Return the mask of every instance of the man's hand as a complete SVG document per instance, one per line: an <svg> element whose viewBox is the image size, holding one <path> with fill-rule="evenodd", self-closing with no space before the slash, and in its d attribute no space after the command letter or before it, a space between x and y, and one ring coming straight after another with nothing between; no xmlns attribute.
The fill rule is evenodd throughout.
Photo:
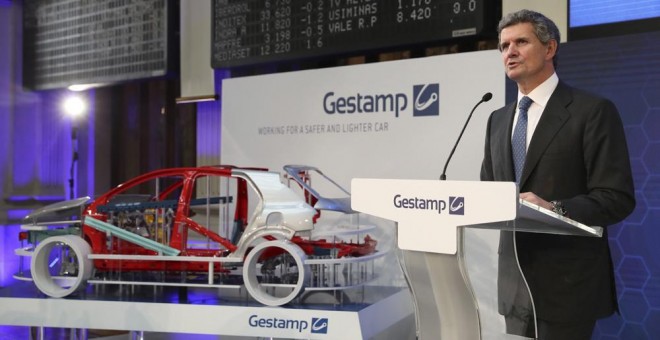
<svg viewBox="0 0 660 340"><path fill-rule="evenodd" d="M525 192L519 194L519 198L529 202L540 206L544 208L552 211L553 207L552 203L549 202L544 200L535 194L531 192Z"/></svg>

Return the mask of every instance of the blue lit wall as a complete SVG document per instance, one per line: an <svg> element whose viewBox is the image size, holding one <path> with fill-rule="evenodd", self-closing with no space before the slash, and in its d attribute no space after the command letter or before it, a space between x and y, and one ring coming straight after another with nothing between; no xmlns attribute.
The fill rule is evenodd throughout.
<svg viewBox="0 0 660 340"><path fill-rule="evenodd" d="M10 125L11 121L10 110L13 105L13 99L11 95L12 79L11 51L5 46L11 46L14 37L10 33L11 22L10 17L11 14L9 5L0 2L0 208L2 207L2 200L5 196L5 180L8 176L9 171L8 166L8 158L10 154L10 149L11 141L9 137L11 132ZM11 258L12 258L13 250L7 242L16 228L4 227L0 221L0 287L7 284L11 277L10 268L3 264ZM0 217L3 212L0 210Z"/></svg>
<svg viewBox="0 0 660 340"><path fill-rule="evenodd" d="M624 123L630 152L636 192L637 206L633 214L620 224L609 228L610 242L613 254L621 314L599 322L593 339L660 339L660 139L660 43L660 31L605 39L585 40L561 45L558 72L561 79L574 86L600 94L613 100L619 109Z"/></svg>
<svg viewBox="0 0 660 340"><path fill-rule="evenodd" d="M221 108L222 100L210 101L197 103L197 122L196 133L197 165L207 165L220 164L221 162L218 156L220 153L220 145L221 135L220 131L221 121ZM215 93L219 94L222 93L222 80L231 76L228 70L219 69L214 71L214 75Z"/></svg>
<svg viewBox="0 0 660 340"><path fill-rule="evenodd" d="M20 27L21 23L20 6L17 2L0 2L0 287L13 282L12 276L18 268L18 257L14 255L14 250L20 246L17 240L20 220L33 209L49 202L66 199L71 196L69 182L73 151L72 128L72 120L64 115L61 106L63 99L71 93L66 90L29 92L23 89L20 71L22 67ZM74 175L74 196L94 195L94 133L88 133L94 129L94 93L90 91L81 94L88 100L88 108L85 118L78 122L80 130L78 146L79 158Z"/></svg>

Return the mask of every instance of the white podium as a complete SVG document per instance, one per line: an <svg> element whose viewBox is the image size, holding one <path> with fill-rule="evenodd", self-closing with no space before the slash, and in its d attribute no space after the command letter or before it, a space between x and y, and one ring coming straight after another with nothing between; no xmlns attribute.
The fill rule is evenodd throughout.
<svg viewBox="0 0 660 340"><path fill-rule="evenodd" d="M483 339L484 330L480 318L479 304L465 266L464 227L598 237L602 235L602 228L586 226L542 208L518 199L518 189L513 182L448 181L381 179L352 179L352 209L397 222L397 243L403 254L403 268L414 299L416 314L418 339ZM505 331L488 330L488 334L498 334L497 338L522 338L515 335L507 335ZM524 278L516 265L515 272L522 279L513 281L525 283ZM533 298L528 296L529 310L533 313ZM497 285L497 275L491 278L493 285ZM513 262L518 263L514 253L510 253ZM529 291L524 283L527 295Z"/></svg>

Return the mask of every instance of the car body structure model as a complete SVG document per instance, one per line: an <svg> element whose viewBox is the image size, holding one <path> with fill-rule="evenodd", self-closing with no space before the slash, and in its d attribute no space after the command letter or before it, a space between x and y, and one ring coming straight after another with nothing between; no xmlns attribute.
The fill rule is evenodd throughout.
<svg viewBox="0 0 660 340"><path fill-rule="evenodd" d="M19 237L23 245L14 252L31 263L29 269L22 265L15 279L33 281L39 291L51 297L62 298L86 289L90 285L131 285L201 287L232 289L245 289L253 299L265 305L277 306L289 303L306 292L326 290L335 292L362 286L376 278L374 262L385 253L376 249L377 243L370 234L376 227L343 222L359 220L358 214L350 209L350 195L316 168L305 166L285 166L285 174L260 169L225 166L203 166L199 167L160 169L134 178L93 199L86 197L57 203L38 209L25 217ZM323 197L310 185L313 176L336 186L345 196L336 198ZM322 226L322 214L339 214L338 223Z"/></svg>

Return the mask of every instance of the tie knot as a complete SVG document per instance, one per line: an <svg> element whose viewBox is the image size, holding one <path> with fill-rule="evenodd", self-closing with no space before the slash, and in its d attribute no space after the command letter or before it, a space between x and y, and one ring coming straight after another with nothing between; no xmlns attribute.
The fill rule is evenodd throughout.
<svg viewBox="0 0 660 340"><path fill-rule="evenodd" d="M524 96L520 101L518 105L520 111L522 111L527 112L533 101L528 97L526 96Z"/></svg>

